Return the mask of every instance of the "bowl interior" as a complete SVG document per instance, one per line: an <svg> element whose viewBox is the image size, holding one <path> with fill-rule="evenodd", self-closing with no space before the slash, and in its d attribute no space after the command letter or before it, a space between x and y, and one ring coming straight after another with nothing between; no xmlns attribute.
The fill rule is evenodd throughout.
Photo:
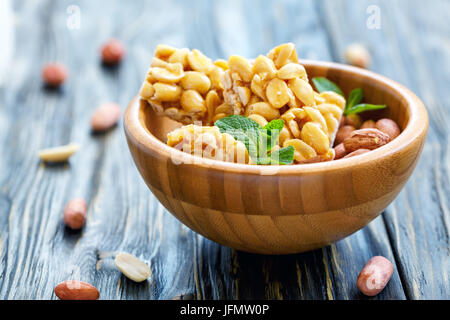
<svg viewBox="0 0 450 320"><path fill-rule="evenodd" d="M358 88L362 88L364 93L364 102L375 104L386 104L387 108L385 109L365 112L360 114L363 120L371 119L376 121L381 118L390 118L397 122L403 132L406 127L410 119L411 113L408 103L398 90L389 86L383 81L373 79L374 74L361 69L334 64L321 63L306 61L302 61L307 71L309 78L318 77L325 77L336 83L340 87L347 98L352 89ZM140 100L140 117L141 125L150 133L165 144L167 140L167 133L183 125L166 117L157 116L147 102Z"/></svg>

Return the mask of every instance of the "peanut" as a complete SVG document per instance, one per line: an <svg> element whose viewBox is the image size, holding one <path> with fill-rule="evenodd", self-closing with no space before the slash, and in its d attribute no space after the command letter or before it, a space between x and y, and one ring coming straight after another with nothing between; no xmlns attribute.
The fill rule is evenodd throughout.
<svg viewBox="0 0 450 320"><path fill-rule="evenodd" d="M49 63L45 65L44 66L42 70L42 77L44 82L47 86L56 88L57 87L64 83L68 76L68 72L66 67L63 64L55 62L56 63Z"/></svg>
<svg viewBox="0 0 450 320"><path fill-rule="evenodd" d="M376 128L375 123L375 121L373 120L367 120L363 122L361 126L361 129L370 128Z"/></svg>
<svg viewBox="0 0 450 320"><path fill-rule="evenodd" d="M361 149L367 149L372 150L380 147L384 145L389 142L389 136L377 129L367 128L369 129L361 129L353 131L350 137L345 140L344 144L346 151L350 153L356 150Z"/></svg>
<svg viewBox="0 0 450 320"><path fill-rule="evenodd" d="M381 256L375 256L368 261L360 273L357 280L357 284L362 293L368 296L375 296L383 290L390 279L392 275L393 271L393 267L391 262L385 258Z"/></svg>
<svg viewBox="0 0 450 320"><path fill-rule="evenodd" d="M140 282L144 281L151 276L151 271L149 267L142 261L136 257L130 254L126 253L119 253L115 258L115 264L118 269L128 278L136 282Z"/></svg>
<svg viewBox="0 0 450 320"><path fill-rule="evenodd" d="M120 106L114 103L106 103L97 108L93 113L90 121L91 127L94 132L106 131L116 125L121 115L121 110Z"/></svg>
<svg viewBox="0 0 450 320"><path fill-rule="evenodd" d="M362 121L359 115L355 114L352 114L345 116L345 125L350 125L354 127L356 128L354 129L358 129L361 127Z"/></svg>
<svg viewBox="0 0 450 320"><path fill-rule="evenodd" d="M63 213L63 217L64 223L72 229L77 230L82 228L85 222L86 215L87 205L84 199L78 198L69 201L66 206Z"/></svg>
<svg viewBox="0 0 450 320"><path fill-rule="evenodd" d="M335 160L345 157L347 153L346 151L343 143L341 143L334 147L335 155Z"/></svg>
<svg viewBox="0 0 450 320"><path fill-rule="evenodd" d="M266 91L266 95L269 102L273 107L279 109L288 103L289 99L288 90L286 83L282 80L275 78L270 81L267 86Z"/></svg>
<svg viewBox="0 0 450 320"><path fill-rule="evenodd" d="M375 127L379 130L387 134L390 138L390 140L392 140L397 137L400 133L400 129L395 121L392 120L387 118L383 118L385 119L381 119L376 122Z"/></svg>
<svg viewBox="0 0 450 320"><path fill-rule="evenodd" d="M348 138L350 137L352 133L355 129L353 126L349 125L345 125L342 127L338 129L335 140L335 144L339 144L343 142Z"/></svg>
<svg viewBox="0 0 450 320"><path fill-rule="evenodd" d="M54 291L56 295L62 300L97 300L99 297L99 291L92 285L88 283L82 281L72 280L66 280L55 287Z"/></svg>
<svg viewBox="0 0 450 320"><path fill-rule="evenodd" d="M117 64L121 62L125 54L125 48L122 43L118 40L114 39L112 39L105 44L104 44L101 50L101 55L103 63L110 65L112 65Z"/></svg>
<svg viewBox="0 0 450 320"><path fill-rule="evenodd" d="M352 152L343 157L344 158L348 158L356 156L362 154L366 153L370 151L369 149L359 149L357 150Z"/></svg>
<svg viewBox="0 0 450 320"><path fill-rule="evenodd" d="M348 46L345 53L346 58L348 62L352 65L363 68L367 68L369 66L371 59L370 54L366 47L361 44L359 44L355 43Z"/></svg>
<svg viewBox="0 0 450 320"><path fill-rule="evenodd" d="M49 162L64 162L68 160L72 155L78 151L79 147L77 144L71 143L72 144L45 149L40 150L38 154L42 161Z"/></svg>

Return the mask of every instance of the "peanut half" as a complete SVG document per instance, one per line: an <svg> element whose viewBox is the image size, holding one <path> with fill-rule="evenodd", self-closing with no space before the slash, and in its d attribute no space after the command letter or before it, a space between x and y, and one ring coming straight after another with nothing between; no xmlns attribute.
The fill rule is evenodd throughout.
<svg viewBox="0 0 450 320"><path fill-rule="evenodd" d="M57 297L62 300L97 300L99 297L99 291L92 285L88 283L82 281L72 280L66 280L55 287L54 291Z"/></svg>
<svg viewBox="0 0 450 320"><path fill-rule="evenodd" d="M136 282L140 282L144 281L151 276L151 269L142 261L136 257L130 254L126 253L119 253L115 259L115 264L118 269L128 278Z"/></svg>
<svg viewBox="0 0 450 320"><path fill-rule="evenodd" d="M362 129L356 130L352 132L351 136L344 141L344 146L347 152L350 153L359 149L367 149L372 150L380 147L388 143L390 140L389 136L377 129L366 128L368 129Z"/></svg>
<svg viewBox="0 0 450 320"><path fill-rule="evenodd" d="M38 154L42 161L49 162L64 162L68 160L71 156L79 150L79 145L74 143L72 143L67 145L50 148L40 150Z"/></svg>

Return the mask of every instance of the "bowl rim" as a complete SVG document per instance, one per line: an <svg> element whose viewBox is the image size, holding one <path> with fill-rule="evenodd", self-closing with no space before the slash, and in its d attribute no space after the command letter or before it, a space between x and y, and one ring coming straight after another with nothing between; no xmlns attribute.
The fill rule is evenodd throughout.
<svg viewBox="0 0 450 320"><path fill-rule="evenodd" d="M398 137L387 144L379 148L352 158L342 159L338 161L330 161L297 165L273 165L265 166L234 163L200 157L185 153L169 146L157 138L147 129L143 126L140 117L140 109L139 96L135 96L128 105L124 118L124 128L127 135L146 149L167 158L177 164L189 164L210 169L232 173L264 175L283 175L308 174L326 171L333 171L347 169L359 165L367 164L374 160L380 160L400 151L427 132L428 126L428 116L424 104L413 92L397 82L379 74L365 69L337 63L301 59L300 63L307 66L338 70L344 73L351 73L380 82L392 89L404 99L410 114L409 120L405 128Z"/></svg>

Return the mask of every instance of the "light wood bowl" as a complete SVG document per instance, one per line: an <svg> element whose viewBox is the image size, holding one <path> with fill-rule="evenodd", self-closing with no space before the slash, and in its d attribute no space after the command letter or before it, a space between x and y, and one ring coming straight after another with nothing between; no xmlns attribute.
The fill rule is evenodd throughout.
<svg viewBox="0 0 450 320"><path fill-rule="evenodd" d="M226 246L249 252L269 254L299 253L321 247L346 237L365 226L385 209L402 189L417 163L425 141L428 124L428 117L424 105L412 92L396 82L366 70L339 64L310 61L302 61L310 77L324 76L337 83L347 95L353 88L362 87L366 102L388 104L388 109L364 115L373 118L388 117L396 121L402 129L400 136L381 148L356 157L321 163L283 166L257 166L230 163L196 157L181 152L166 145L166 133L181 125L169 119L156 116L150 107L137 98L133 99L127 108L124 121L129 148L139 171L152 192L167 209L179 220L193 230L210 239Z"/></svg>

